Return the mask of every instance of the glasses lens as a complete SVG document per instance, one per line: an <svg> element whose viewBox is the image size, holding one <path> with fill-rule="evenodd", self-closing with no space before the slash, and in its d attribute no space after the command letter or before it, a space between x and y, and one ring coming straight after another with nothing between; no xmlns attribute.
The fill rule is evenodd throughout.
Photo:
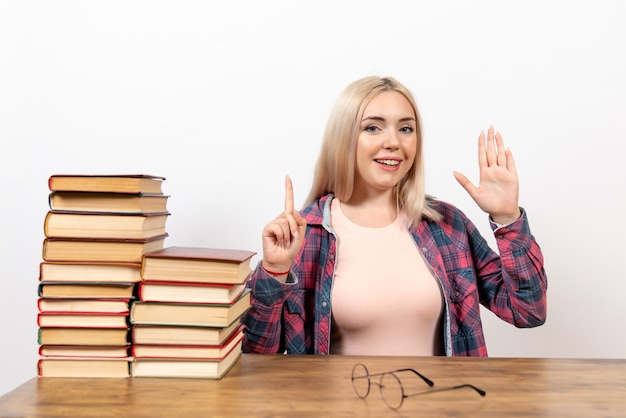
<svg viewBox="0 0 626 418"><path fill-rule="evenodd" d="M398 409L402 404L405 397L403 387L400 380L395 373L386 373L381 376L380 385L380 389L381 397L388 406L393 409Z"/></svg>
<svg viewBox="0 0 626 418"><path fill-rule="evenodd" d="M368 370L365 365L361 364L357 364L353 367L352 374L352 385L355 392L360 398L364 398L368 396L370 389L370 381L369 374Z"/></svg>

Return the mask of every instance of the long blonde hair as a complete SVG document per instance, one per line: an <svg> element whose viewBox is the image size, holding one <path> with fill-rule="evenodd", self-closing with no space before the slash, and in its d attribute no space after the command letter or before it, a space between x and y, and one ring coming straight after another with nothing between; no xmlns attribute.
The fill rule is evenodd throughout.
<svg viewBox="0 0 626 418"><path fill-rule="evenodd" d="M407 212L412 224L417 222L424 216L434 220L440 219L440 215L427 204L425 189L422 143L422 130L421 121L415 100L408 89L392 77L383 77L371 76L354 81L345 88L336 101L327 122L319 155L315 168L313 183L305 204L305 207L321 197L331 192L342 201L348 201L354 191L356 142L359 134L359 128L364 110L371 100L381 92L393 90L405 96L414 110L417 128L416 154L414 163L405 176L394 189L399 207Z"/></svg>

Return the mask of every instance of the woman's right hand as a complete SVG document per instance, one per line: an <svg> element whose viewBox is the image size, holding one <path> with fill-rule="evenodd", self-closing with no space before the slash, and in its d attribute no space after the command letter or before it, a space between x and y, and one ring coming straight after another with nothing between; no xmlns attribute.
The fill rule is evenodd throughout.
<svg viewBox="0 0 626 418"><path fill-rule="evenodd" d="M293 186L290 178L286 175L285 182L285 203L284 210L280 215L265 226L262 233L263 255L262 266L266 271L273 272L289 272L293 261L299 251L304 239L307 222L294 208ZM287 273L276 278L282 281L286 279Z"/></svg>

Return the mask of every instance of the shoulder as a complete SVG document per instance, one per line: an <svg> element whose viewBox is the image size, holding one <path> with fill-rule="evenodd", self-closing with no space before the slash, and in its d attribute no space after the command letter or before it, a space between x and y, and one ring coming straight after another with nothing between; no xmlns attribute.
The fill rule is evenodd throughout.
<svg viewBox="0 0 626 418"><path fill-rule="evenodd" d="M324 216L326 212L330 210L330 203L335 196L331 193L316 200L304 208L300 212L303 217L304 217L308 224L323 224Z"/></svg>
<svg viewBox="0 0 626 418"><path fill-rule="evenodd" d="M432 227L433 226L441 228L449 233L453 231L466 231L468 228L473 230L474 226L465 213L453 204L428 196L427 199L427 205L441 215L441 219L437 220L433 220L425 219L425 222Z"/></svg>

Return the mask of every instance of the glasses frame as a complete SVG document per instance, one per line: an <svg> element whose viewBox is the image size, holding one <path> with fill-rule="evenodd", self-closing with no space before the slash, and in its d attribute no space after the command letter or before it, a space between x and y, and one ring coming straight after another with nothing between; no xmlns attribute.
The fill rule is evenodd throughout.
<svg viewBox="0 0 626 418"><path fill-rule="evenodd" d="M385 404L390 408L396 410L400 408L403 404L405 399L414 396L425 395L438 392L454 390L464 388L471 388L483 398L487 392L469 383L452 386L407 394L398 373L406 372L410 372L419 377L431 388L436 384L413 368L402 368L384 372L375 373L371 373L364 363L357 363L352 367L351 380L352 386L354 391L359 398L364 399L370 394L371 384L378 385L381 397ZM386 376L390 376L394 378L400 388L401 394L400 402L397 405L391 404L383 394L384 385L383 381ZM355 385L355 380L367 379L368 383L364 396L360 394ZM355 376L355 372L359 367L365 371L365 375L359 375ZM372 377L379 377L378 383L372 379Z"/></svg>

